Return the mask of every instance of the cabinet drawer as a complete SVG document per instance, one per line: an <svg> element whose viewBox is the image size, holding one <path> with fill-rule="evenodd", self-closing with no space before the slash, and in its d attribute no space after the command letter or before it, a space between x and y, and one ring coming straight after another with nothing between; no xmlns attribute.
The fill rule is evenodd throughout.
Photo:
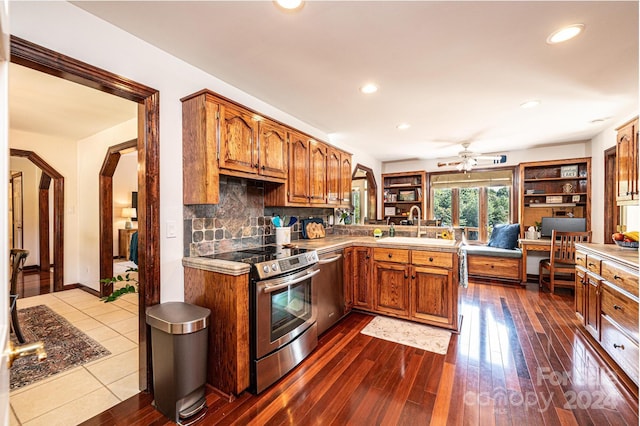
<svg viewBox="0 0 640 426"><path fill-rule="evenodd" d="M601 320L601 346L637 385L638 383L638 360L639 352L638 347L633 341L628 338L613 324L609 321L607 315L602 315Z"/></svg>
<svg viewBox="0 0 640 426"><path fill-rule="evenodd" d="M575 256L575 262L576 264L585 268L587 267L587 256L584 252L576 251Z"/></svg>
<svg viewBox="0 0 640 426"><path fill-rule="evenodd" d="M633 296L638 297L638 276L632 272L621 268L605 260L602 264L602 277L614 286L617 286L633 295Z"/></svg>
<svg viewBox="0 0 640 426"><path fill-rule="evenodd" d="M468 271L469 275L481 276L484 277L491 278L520 279L520 259L514 258L508 258L485 256L478 256L468 255Z"/></svg>
<svg viewBox="0 0 640 426"><path fill-rule="evenodd" d="M588 255L586 259L586 267L589 271L594 273L600 275L601 271L601 266L602 260L596 256Z"/></svg>
<svg viewBox="0 0 640 426"><path fill-rule="evenodd" d="M412 262L414 265L429 266L433 266L447 268L452 268L453 264L453 253L440 252L422 251L412 250Z"/></svg>
<svg viewBox="0 0 640 426"><path fill-rule="evenodd" d="M409 263L409 250L403 249L381 248L374 248L374 260L379 261L388 262Z"/></svg>
<svg viewBox="0 0 640 426"><path fill-rule="evenodd" d="M633 300L624 294L618 291L606 283L602 283L601 302L601 311L603 315L606 315L616 322L628 335L638 342L638 304L637 300Z"/></svg>

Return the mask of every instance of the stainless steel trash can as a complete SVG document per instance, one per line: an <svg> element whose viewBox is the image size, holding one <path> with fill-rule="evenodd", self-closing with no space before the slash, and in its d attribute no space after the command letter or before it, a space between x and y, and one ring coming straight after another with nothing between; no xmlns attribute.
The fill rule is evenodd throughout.
<svg viewBox="0 0 640 426"><path fill-rule="evenodd" d="M205 389L207 371L208 328L210 315L209 309L182 302L169 302L148 307L146 314L146 322L151 328L151 338L154 396L154 407L177 424L189 423L206 413Z"/></svg>

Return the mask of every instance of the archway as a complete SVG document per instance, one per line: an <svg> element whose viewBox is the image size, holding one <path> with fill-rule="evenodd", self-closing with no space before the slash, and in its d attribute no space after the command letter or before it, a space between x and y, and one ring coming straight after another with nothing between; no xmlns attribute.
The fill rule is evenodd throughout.
<svg viewBox="0 0 640 426"><path fill-rule="evenodd" d="M100 249L100 279L113 277L113 176L117 167L120 158L123 152L137 148L137 140L135 139L120 144L109 147L99 174L99 212L100 216L99 223L100 229L99 233ZM113 283L100 283L100 293L101 297L109 295L113 290Z"/></svg>
<svg viewBox="0 0 640 426"><path fill-rule="evenodd" d="M11 62L128 99L139 104L138 113L138 137L137 141L138 159L138 185L139 279L139 336L140 390L152 389L151 360L150 341L147 337L147 328L145 320L146 307L160 303L160 245L159 198L160 187L159 174L159 91L48 49L11 35Z"/></svg>
<svg viewBox="0 0 640 426"><path fill-rule="evenodd" d="M49 213L49 191L51 180L54 182L53 209L54 224L53 229L54 276L53 281L54 291L63 291L64 257L64 177L33 151L14 149L10 149L10 156L26 158L42 171L38 195L39 213L38 217L39 247L39 265L40 271L48 271L50 267Z"/></svg>

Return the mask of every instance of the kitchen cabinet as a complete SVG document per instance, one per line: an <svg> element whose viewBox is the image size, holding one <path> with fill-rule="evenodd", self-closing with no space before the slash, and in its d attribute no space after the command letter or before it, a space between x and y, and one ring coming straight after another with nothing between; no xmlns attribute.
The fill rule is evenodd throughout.
<svg viewBox="0 0 640 426"><path fill-rule="evenodd" d="M267 119L265 119L259 122L259 154L258 158L259 174L276 178L286 179L288 171L288 146L285 127Z"/></svg>
<svg viewBox="0 0 640 426"><path fill-rule="evenodd" d="M383 199L384 217L389 217L391 223L400 224L400 220L406 220L412 206L419 206L421 215L420 219L426 219L425 189L426 175L424 171L413 172L382 174L383 188Z"/></svg>
<svg viewBox="0 0 640 426"><path fill-rule="evenodd" d="M354 247L349 247L344 249L344 256L343 271L344 275L343 280L344 289L345 305L345 313L350 312L353 307L354 301L353 291L354 273Z"/></svg>
<svg viewBox="0 0 640 426"><path fill-rule="evenodd" d="M640 197L639 190L638 163L639 159L638 154L638 117L617 129L616 156L616 200L618 205L630 205L637 204Z"/></svg>
<svg viewBox="0 0 640 426"><path fill-rule="evenodd" d="M540 222L542 217L573 217L586 218L587 225L585 230L590 231L591 209L591 159L587 157L573 159L520 163L520 222L525 229Z"/></svg>
<svg viewBox="0 0 640 426"><path fill-rule="evenodd" d="M410 281L409 276L410 272L409 257L409 250L399 249L374 248L374 311L389 314L400 317L408 318L409 312L409 289Z"/></svg>
<svg viewBox="0 0 640 426"><path fill-rule="evenodd" d="M309 195L309 202L312 204L327 204L327 188L326 183L327 177L326 173L327 161L327 146L323 143L313 140L309 140L309 156L309 168L308 172L309 176L309 187L308 191Z"/></svg>
<svg viewBox="0 0 640 426"><path fill-rule="evenodd" d="M295 205L304 206L312 204L326 204L327 150L327 146L296 132L289 132L289 139L290 148L289 155L289 165L287 205Z"/></svg>
<svg viewBox="0 0 640 426"><path fill-rule="evenodd" d="M411 320L457 331L458 327L458 292L456 275L457 273L457 258L454 253L437 251L376 247L365 255L361 255L360 259L354 254L354 269L371 260L367 256L373 256L371 280L372 284L367 287L354 285L354 308Z"/></svg>
<svg viewBox="0 0 640 426"><path fill-rule="evenodd" d="M353 254L354 267L353 276L353 304L354 308L361 308L369 310L373 309L373 295L372 262L372 248L364 247L355 247Z"/></svg>
<svg viewBox="0 0 640 426"><path fill-rule="evenodd" d="M226 104L220 104L220 119L219 130L220 134L219 151L219 166L221 170L228 170L249 173L253 174L258 172L258 158L259 154L258 145L258 122L254 116L242 108L236 107Z"/></svg>
<svg viewBox="0 0 640 426"><path fill-rule="evenodd" d="M623 382L636 394L639 381L639 368L638 364L639 344L638 256L636 251L627 251L610 245L590 243L576 244L576 315L583 320L582 325L585 332L594 339L588 339L595 350L606 355L604 359L615 364L614 369ZM582 303L577 302L582 298Z"/></svg>
<svg viewBox="0 0 640 426"><path fill-rule="evenodd" d="M344 207L351 208L352 175L352 155L345 152L341 152L341 159L340 182L340 192L339 196L341 200L340 204Z"/></svg>

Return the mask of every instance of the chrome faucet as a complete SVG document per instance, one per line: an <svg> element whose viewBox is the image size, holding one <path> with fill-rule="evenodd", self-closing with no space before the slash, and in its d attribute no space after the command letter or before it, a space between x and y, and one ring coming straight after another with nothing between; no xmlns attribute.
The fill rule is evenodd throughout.
<svg viewBox="0 0 640 426"><path fill-rule="evenodd" d="M410 208L409 213L409 218L412 222L414 220L414 216L413 215L414 209L417 209L418 214L417 219L417 237L419 238L422 234L420 222L421 218L421 211L419 207L420 206L414 205Z"/></svg>

